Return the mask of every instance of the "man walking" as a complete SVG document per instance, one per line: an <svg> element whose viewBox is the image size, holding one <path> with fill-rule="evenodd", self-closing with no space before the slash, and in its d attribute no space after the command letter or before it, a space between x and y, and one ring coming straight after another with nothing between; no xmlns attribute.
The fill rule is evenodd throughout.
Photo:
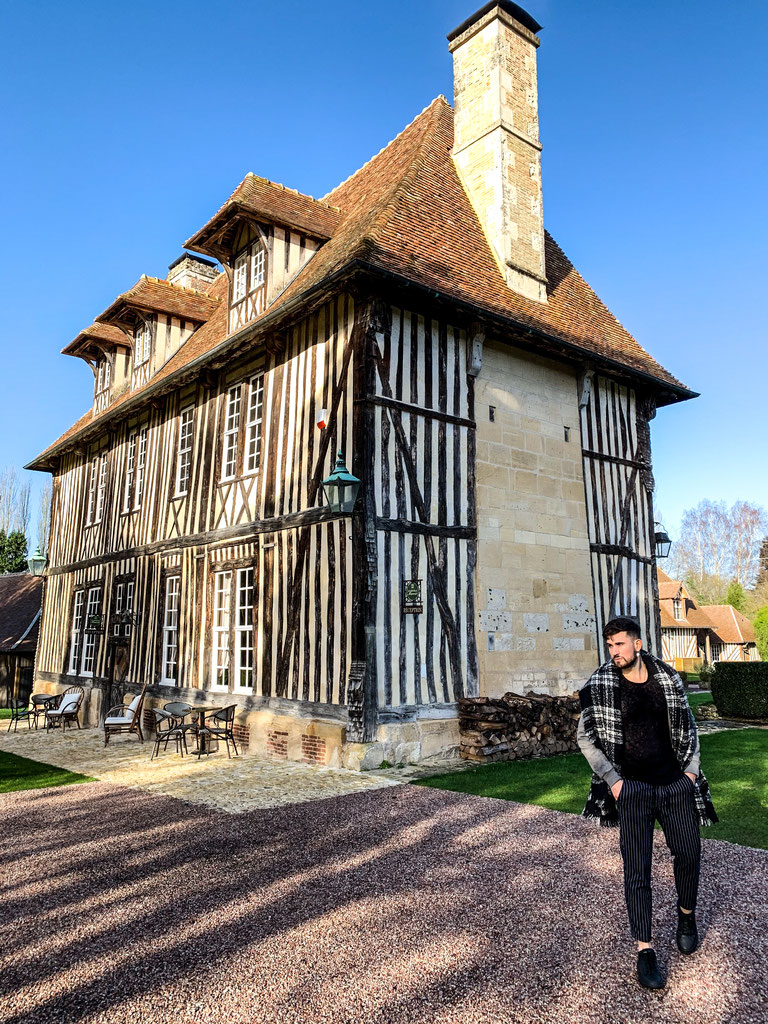
<svg viewBox="0 0 768 1024"><path fill-rule="evenodd" d="M700 826L717 821L706 780L700 771L698 732L679 675L668 665L643 651L639 624L633 619L621 616L608 622L602 632L611 658L593 674L580 693L582 711L577 736L580 748L593 770L592 782L583 817L599 820L602 825L619 825L626 902L631 931L638 944L637 978L647 988L662 988L665 982L659 970L651 936L652 913L651 874L654 823L658 818L672 856L678 901L677 945L681 953L692 954L699 944L695 917L700 865Z"/></svg>

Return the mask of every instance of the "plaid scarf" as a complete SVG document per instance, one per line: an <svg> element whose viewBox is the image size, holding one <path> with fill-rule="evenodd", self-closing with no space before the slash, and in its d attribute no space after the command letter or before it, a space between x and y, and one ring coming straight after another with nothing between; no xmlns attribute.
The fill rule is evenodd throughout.
<svg viewBox="0 0 768 1024"><path fill-rule="evenodd" d="M621 776L624 742L620 695L620 673L610 660L597 670L580 692L583 725L589 739L602 750L617 772ZM670 725L672 749L682 772L688 764L696 748L697 728L680 678L670 666L643 651L643 658L665 695ZM598 820L602 826L618 826L618 816L615 800L607 783L597 775L593 774L587 802L582 814L585 818ZM701 772L695 782L695 798L701 824L707 826L718 820L709 792L709 785Z"/></svg>

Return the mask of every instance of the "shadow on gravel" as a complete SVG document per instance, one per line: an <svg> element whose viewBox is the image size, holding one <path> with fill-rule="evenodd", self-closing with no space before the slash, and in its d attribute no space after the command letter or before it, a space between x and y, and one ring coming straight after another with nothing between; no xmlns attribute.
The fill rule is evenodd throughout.
<svg viewBox="0 0 768 1024"><path fill-rule="evenodd" d="M122 1020L163 1021L367 1021L462 1021L578 1022L653 1020L722 1024L734 1009L745 1010L765 986L758 949L766 950L761 936L740 962L725 960L728 938L713 916L747 882L757 903L766 898L766 855L717 842L705 846L726 851L709 877L707 930L711 962L681 963L678 955L661 954L681 979L663 994L674 1016L647 1016L648 994L635 989L630 976L635 962L625 930L617 840L573 817L522 805L406 786L240 815L230 815L96 782L35 797L19 793L3 800L0 851L5 870L0 888L0 1020L5 1024ZM659 856L656 893L674 905L668 862ZM661 919L659 937L673 946L671 915Z"/></svg>

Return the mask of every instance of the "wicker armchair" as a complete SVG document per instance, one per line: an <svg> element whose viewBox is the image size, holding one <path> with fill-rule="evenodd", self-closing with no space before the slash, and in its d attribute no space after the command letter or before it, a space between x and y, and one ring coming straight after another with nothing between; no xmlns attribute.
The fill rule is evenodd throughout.
<svg viewBox="0 0 768 1024"><path fill-rule="evenodd" d="M73 686L64 691L56 707L46 707L44 712L46 731L60 725L63 731L67 724L71 725L74 720L79 730L81 728L79 716L84 695L83 687Z"/></svg>
<svg viewBox="0 0 768 1024"><path fill-rule="evenodd" d="M142 710L147 687L146 682L140 693L132 698L131 703L118 705L110 709L105 717L104 724L105 739L104 746L108 744L110 736L122 733L135 733L143 744L144 739L141 726Z"/></svg>

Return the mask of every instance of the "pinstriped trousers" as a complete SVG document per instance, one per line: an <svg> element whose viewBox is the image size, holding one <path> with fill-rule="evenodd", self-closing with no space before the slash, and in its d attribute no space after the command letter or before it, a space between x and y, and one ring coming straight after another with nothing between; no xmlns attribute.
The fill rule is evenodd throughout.
<svg viewBox="0 0 768 1024"><path fill-rule="evenodd" d="M658 818L673 859L674 877L679 905L693 911L696 905L700 870L700 843L699 818L694 799L694 783L685 775L669 785L652 785L644 782L624 780L617 804L620 827L620 848L623 860L626 905L632 934L637 941L651 942L652 918L651 870L654 824Z"/></svg>

